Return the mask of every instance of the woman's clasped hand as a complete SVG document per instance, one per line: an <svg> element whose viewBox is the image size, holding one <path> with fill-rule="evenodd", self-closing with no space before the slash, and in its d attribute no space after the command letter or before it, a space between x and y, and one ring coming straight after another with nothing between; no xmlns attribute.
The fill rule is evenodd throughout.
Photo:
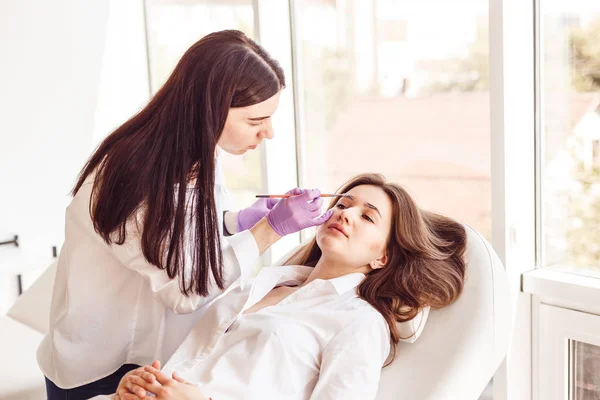
<svg viewBox="0 0 600 400"><path fill-rule="evenodd" d="M202 394L199 388L189 383L175 373L170 377L166 374L160 371L161 365L157 359L151 366L143 366L129 372L121 379L114 400L137 400L147 398L155 398L158 400L213 400Z"/></svg>

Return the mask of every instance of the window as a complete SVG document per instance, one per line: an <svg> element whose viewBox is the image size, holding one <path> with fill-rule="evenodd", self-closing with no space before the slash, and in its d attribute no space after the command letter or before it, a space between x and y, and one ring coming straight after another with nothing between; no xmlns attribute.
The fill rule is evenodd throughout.
<svg viewBox="0 0 600 400"><path fill-rule="evenodd" d="M539 388L539 399L550 400L568 399L575 400L595 400L600 399L600 335L600 319L596 316L591 314L569 310L544 304L540 304L539 309L539 337L540 349L538 353L538 367L535 372L538 376Z"/></svg>
<svg viewBox="0 0 600 400"><path fill-rule="evenodd" d="M571 398L574 400L595 400L600 399L600 346L596 346L591 344L574 340L570 340L570 352L570 384Z"/></svg>
<svg viewBox="0 0 600 400"><path fill-rule="evenodd" d="M473 226L489 239L491 235L490 155L488 2L480 0L455 2L395 0L352 0L338 1L314 0L296 2L294 13L298 83L300 142L300 182L302 186L320 188L325 191L335 190L353 175L366 172L378 172L407 188L423 208L439 212Z"/></svg>
<svg viewBox="0 0 600 400"><path fill-rule="evenodd" d="M600 104L600 49L597 45L600 34L600 3L581 1L569 2L540 0L539 25L539 95L540 99L541 171L540 177L542 202L541 224L542 242L541 260L543 265L600 277L600 170L599 165L600 115L598 111Z"/></svg>
<svg viewBox="0 0 600 400"><path fill-rule="evenodd" d="M253 0L199 0L189 1L167 0L145 0L147 24L146 25L148 45L151 90L154 94L165 81L185 51L195 42L211 32L226 29L238 29L253 39L255 30ZM254 195L263 189L261 162L263 148L248 152L240 157L222 153L222 164L227 185L238 207L248 206L255 200Z"/></svg>

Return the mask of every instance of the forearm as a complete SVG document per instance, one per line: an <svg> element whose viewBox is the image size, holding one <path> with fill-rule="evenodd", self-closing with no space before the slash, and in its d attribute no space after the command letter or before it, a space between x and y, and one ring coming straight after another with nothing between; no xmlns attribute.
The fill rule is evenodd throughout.
<svg viewBox="0 0 600 400"><path fill-rule="evenodd" d="M250 231L254 238L257 244L259 250L259 254L262 255L267 249L282 237L276 233L270 225L265 216L255 226L250 229Z"/></svg>

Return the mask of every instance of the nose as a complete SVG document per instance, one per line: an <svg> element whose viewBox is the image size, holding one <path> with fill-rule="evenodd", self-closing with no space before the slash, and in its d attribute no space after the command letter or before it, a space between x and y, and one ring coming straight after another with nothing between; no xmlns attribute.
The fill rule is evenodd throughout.
<svg viewBox="0 0 600 400"><path fill-rule="evenodd" d="M339 214L339 220L348 225L352 225L352 216L350 212L353 209L349 208L344 208L346 209L342 209Z"/></svg>
<svg viewBox="0 0 600 400"><path fill-rule="evenodd" d="M272 126L271 120L270 118L265 121L264 122L262 128L259 132L259 137L262 139L272 139L274 136L274 132Z"/></svg>

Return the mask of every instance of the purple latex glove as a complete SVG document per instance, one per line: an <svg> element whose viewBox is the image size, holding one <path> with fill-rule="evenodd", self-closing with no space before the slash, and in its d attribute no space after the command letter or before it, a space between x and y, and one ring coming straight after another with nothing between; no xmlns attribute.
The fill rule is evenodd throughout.
<svg viewBox="0 0 600 400"><path fill-rule="evenodd" d="M317 189L309 190L299 189L295 189L290 192L295 196L280 200L267 215L267 219L270 225L277 234L281 236L297 232L306 228L323 224L331 217L333 210L329 210L324 214L320 216L320 210L324 200L318 196L322 193Z"/></svg>
<svg viewBox="0 0 600 400"><path fill-rule="evenodd" d="M238 232L241 232L251 228L268 213L277 203L279 199L263 199L258 200L249 207L245 209L238 211L237 218Z"/></svg>

